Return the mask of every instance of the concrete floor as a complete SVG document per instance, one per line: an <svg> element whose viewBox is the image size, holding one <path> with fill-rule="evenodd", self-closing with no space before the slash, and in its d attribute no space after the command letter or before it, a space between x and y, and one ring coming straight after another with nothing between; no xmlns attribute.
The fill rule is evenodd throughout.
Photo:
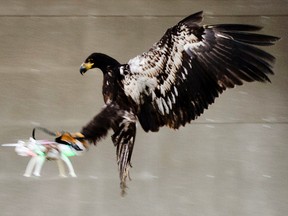
<svg viewBox="0 0 288 216"><path fill-rule="evenodd" d="M107 0L103 1L51 0L41 3L36 0L1 1L0 6L0 120L0 143L14 142L21 138L28 138L34 125L39 125L55 130L79 131L100 109L103 105L101 92L102 76L100 72L88 73L82 78L78 70L83 60L94 51L106 53L125 63L131 58L145 51L162 36L166 29L187 15L200 10L205 10L205 23L246 23L260 25L265 27L262 32L282 37L275 47L266 48L278 58L275 67L275 76L271 77L272 84L252 83L227 91L194 123L174 132L164 127L159 133L144 133L139 126L133 158L132 180L129 184L128 196L120 197L118 174L115 159L115 150L109 138L99 144L96 148L92 147L84 156L72 159L78 178L59 178L55 162L47 162L44 166L41 178L28 178L22 177L28 158L17 156L13 148L0 147L0 207L2 216L83 215L135 215L144 216L149 215L244 216L282 216L288 213L288 114L287 81L288 57L287 22L288 2L284 0L206 1L127 0L119 1Z"/></svg>

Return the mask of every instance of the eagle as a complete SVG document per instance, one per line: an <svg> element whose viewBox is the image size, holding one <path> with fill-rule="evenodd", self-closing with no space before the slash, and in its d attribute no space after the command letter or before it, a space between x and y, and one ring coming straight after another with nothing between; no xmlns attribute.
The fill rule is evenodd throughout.
<svg viewBox="0 0 288 216"><path fill-rule="evenodd" d="M169 28L159 41L152 46L148 51L129 60L127 64L122 64L113 58L103 53L91 53L86 59L79 69L82 75L91 69L97 68L102 71L104 77L102 91L105 104L101 111L80 131L81 139L85 139L94 144L105 138L109 130L113 130L112 140L116 148L116 155L119 172L121 189L125 191L127 178L130 179L129 172L136 133L136 125L138 121L145 132L155 132L165 125L175 130L196 119L207 109L224 90L248 82L256 81L263 82L270 82L268 75L274 74L272 69L275 59L272 55L257 47L272 45L281 38L256 33L263 28L254 25L240 24L199 25L204 17L202 11L186 17L173 27Z"/></svg>

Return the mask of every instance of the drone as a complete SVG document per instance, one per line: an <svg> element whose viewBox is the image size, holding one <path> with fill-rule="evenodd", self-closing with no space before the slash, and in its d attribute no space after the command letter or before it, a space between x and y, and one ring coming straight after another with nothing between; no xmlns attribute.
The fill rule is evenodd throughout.
<svg viewBox="0 0 288 216"><path fill-rule="evenodd" d="M7 147L15 147L15 152L20 156L27 157L31 158L28 163L25 170L23 177L31 177L31 175L37 177L41 177L41 170L46 160L47 161L56 161L58 166L59 172L59 176L63 177L67 177L65 170L64 163L65 163L68 169L69 175L72 177L77 177L74 170L73 166L69 158L75 156L79 156L83 154L87 148L87 144L86 146L85 143L75 139L73 142L69 142L69 140L62 139L65 132L58 133L54 133L46 129L47 128L38 127L33 129L32 133L32 137L28 139L21 139L16 143L2 144L2 146ZM44 132L50 135L58 136L55 141L35 139L35 133L36 129L42 130ZM61 139L59 139L59 135L61 135ZM68 135L72 137L69 133Z"/></svg>

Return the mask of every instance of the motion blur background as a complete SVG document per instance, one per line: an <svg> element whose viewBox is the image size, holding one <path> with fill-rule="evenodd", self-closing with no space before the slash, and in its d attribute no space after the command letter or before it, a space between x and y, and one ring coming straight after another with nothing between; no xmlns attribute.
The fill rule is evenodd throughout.
<svg viewBox="0 0 288 216"><path fill-rule="evenodd" d="M13 148L0 147L0 208L2 216L81 215L138 215L151 215L260 216L282 216L288 213L288 142L287 53L288 47L287 32L288 0L282 0L216 0L144 0L107 0L103 1L91 0L65 0L59 1L18 0L0 1L0 143L9 143L29 137L34 126L42 126L54 130L79 131L103 106L101 90L102 82L102 73L97 70L89 71L83 78L79 72L79 66L91 52L102 52L110 55L124 63L133 57L149 49L153 43L159 40L167 29L189 14L202 10L205 14L204 24L231 23L243 23L264 26L262 33L283 37L275 46L264 48L277 58L275 66L275 76L271 76L272 84L252 83L227 91L196 121L177 131L164 128L157 133L145 134L139 125L132 161L133 165L127 196L121 198L115 155L115 149L109 137L88 151L84 156L71 159L78 178L59 178L56 162L46 162L43 168L41 177L26 178L22 176L29 158L17 156Z"/></svg>

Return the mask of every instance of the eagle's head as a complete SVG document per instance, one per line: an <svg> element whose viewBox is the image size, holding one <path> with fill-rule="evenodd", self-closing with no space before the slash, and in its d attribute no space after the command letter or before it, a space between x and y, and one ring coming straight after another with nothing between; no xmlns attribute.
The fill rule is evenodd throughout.
<svg viewBox="0 0 288 216"><path fill-rule="evenodd" d="M108 67L114 67L120 65L120 63L111 57L107 55L100 53L93 53L87 57L85 61L81 64L80 68L80 72L83 76L84 73L90 69L94 68L98 68L102 70L105 73Z"/></svg>

